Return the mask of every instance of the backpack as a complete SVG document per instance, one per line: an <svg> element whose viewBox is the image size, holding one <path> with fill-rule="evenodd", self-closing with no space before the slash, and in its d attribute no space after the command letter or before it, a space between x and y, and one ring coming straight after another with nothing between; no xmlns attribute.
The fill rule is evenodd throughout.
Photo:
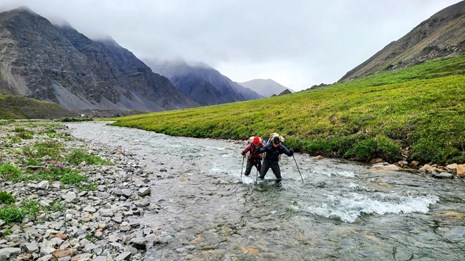
<svg viewBox="0 0 465 261"><path fill-rule="evenodd" d="M272 141L275 137L279 137L279 138L281 142L281 144L284 144L285 139L283 138L285 137L283 137L277 133L271 133L266 143L267 143L267 144L272 142Z"/></svg>

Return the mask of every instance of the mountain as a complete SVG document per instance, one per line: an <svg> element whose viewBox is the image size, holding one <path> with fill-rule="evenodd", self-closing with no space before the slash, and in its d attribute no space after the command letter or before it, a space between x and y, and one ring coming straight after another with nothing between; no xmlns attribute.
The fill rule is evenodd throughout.
<svg viewBox="0 0 465 261"><path fill-rule="evenodd" d="M250 89L265 97L270 97L274 95L277 95L288 89L290 92L294 92L293 91L286 87L270 79L256 79L240 83L241 85Z"/></svg>
<svg viewBox="0 0 465 261"><path fill-rule="evenodd" d="M93 41L69 26L55 26L45 18L40 16L25 8L0 13L0 93L38 99L57 103L69 110L77 112L82 111L105 112L104 114L132 111L146 112L151 111L159 111L197 106L198 104L183 95L172 85L168 79L152 72L150 68L131 53L112 40Z"/></svg>
<svg viewBox="0 0 465 261"><path fill-rule="evenodd" d="M223 75L218 71L205 64L188 64L183 61L160 62L156 61L145 61L154 71L169 78L176 88L185 95L201 105L210 105L263 98L259 94L234 82L227 77Z"/></svg>
<svg viewBox="0 0 465 261"><path fill-rule="evenodd" d="M389 44L369 59L344 75L339 81L349 80L386 71L407 67L425 62L425 61L448 57L455 56L465 53L465 1L461 1L440 11L421 23L400 39Z"/></svg>

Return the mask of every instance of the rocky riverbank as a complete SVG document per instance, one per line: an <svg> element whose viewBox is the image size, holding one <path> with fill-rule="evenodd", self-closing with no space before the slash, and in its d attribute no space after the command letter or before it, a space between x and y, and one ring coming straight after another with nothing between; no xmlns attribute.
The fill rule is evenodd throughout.
<svg viewBox="0 0 465 261"><path fill-rule="evenodd" d="M144 172L134 157L123 149L99 146L72 138L65 126L48 122L2 122L0 134L1 157L0 166L0 193L11 196L15 202L0 201L0 214L4 216L0 221L0 260L71 260L75 261L88 260L142 260L148 245L161 240L155 232L137 222L138 217L149 211L155 213L160 206L149 202L150 188L146 185L148 173ZM105 163L94 164L84 161L77 164L71 164L69 154L78 149L89 155L98 155ZM77 183L69 182L61 176L58 180L43 174L65 170L83 177L82 182ZM37 144L59 144L59 155L40 155L42 147ZM8 170L16 167L20 172ZM15 220L14 215L24 215Z"/></svg>

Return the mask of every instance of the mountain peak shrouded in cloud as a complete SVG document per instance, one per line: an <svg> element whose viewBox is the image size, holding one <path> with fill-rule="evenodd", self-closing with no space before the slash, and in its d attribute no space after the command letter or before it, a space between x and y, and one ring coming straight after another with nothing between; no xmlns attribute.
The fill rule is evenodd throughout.
<svg viewBox="0 0 465 261"><path fill-rule="evenodd" d="M20 9L0 13L0 48L2 52L0 59L0 93L55 102L72 111L90 111L98 115L112 115L121 113L159 111L197 106L197 104L180 93L166 78L152 72L153 71L129 51L113 41L100 42L92 40L71 27L54 25L45 18L33 12Z"/></svg>
<svg viewBox="0 0 465 261"><path fill-rule="evenodd" d="M201 105L210 105L249 100L261 98L259 94L234 82L214 68L204 63L190 62L180 59L173 61L145 61L151 67L153 71L169 78L176 88L185 95Z"/></svg>
<svg viewBox="0 0 465 261"><path fill-rule="evenodd" d="M240 83L241 85L250 89L256 92L265 97L270 97L274 95L277 95L281 93L286 90L293 92L292 90L282 85L271 79L255 79L249 81Z"/></svg>

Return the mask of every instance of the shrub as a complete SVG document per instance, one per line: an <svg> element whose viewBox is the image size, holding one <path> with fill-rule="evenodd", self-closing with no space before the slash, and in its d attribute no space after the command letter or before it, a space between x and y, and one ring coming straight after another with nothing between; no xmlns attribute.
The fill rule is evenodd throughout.
<svg viewBox="0 0 465 261"><path fill-rule="evenodd" d="M15 181L21 179L22 175L22 174L18 167L15 166L8 163L5 163L0 165L0 176L6 180L10 180Z"/></svg>
<svg viewBox="0 0 465 261"><path fill-rule="evenodd" d="M18 222L22 221L22 220L26 214L23 209L15 207L8 207L4 208L0 208L0 219L7 223Z"/></svg>
<svg viewBox="0 0 465 261"><path fill-rule="evenodd" d="M85 177L81 175L76 171L68 168L62 167L50 167L50 168L42 170L41 169L37 175L34 175L30 177L33 179L53 181L59 181L66 185L78 184L81 182L86 180L86 177Z"/></svg>
<svg viewBox="0 0 465 261"><path fill-rule="evenodd" d="M35 217L40 211L40 206L38 202L36 201L24 201L23 204L22 209L25 214L31 216L31 217Z"/></svg>
<svg viewBox="0 0 465 261"><path fill-rule="evenodd" d="M101 157L89 154L80 149L76 149L67 157L67 161L72 164L77 165L78 165L82 162L86 162L87 164L96 165L104 165L109 164L109 161L102 159Z"/></svg>
<svg viewBox="0 0 465 261"><path fill-rule="evenodd" d="M1 191L0 194L0 204L10 204L15 202L16 200L14 196L7 192Z"/></svg>
<svg viewBox="0 0 465 261"><path fill-rule="evenodd" d="M81 183L81 182L86 180L86 177L81 175L76 171L71 171L63 174L59 181L63 183L64 184L70 185L77 184Z"/></svg>
<svg viewBox="0 0 465 261"><path fill-rule="evenodd" d="M63 211L65 206L64 207L63 201L57 199L53 201L49 206L45 208L47 210L45 211L55 212L59 212Z"/></svg>

